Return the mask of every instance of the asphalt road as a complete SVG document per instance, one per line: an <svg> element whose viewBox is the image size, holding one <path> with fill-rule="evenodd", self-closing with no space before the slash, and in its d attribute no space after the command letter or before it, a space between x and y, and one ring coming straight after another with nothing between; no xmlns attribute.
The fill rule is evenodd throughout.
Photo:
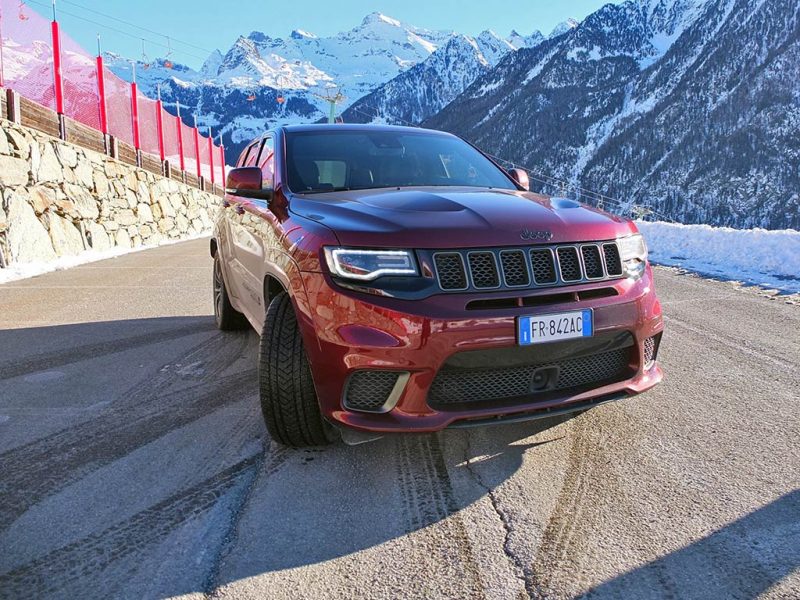
<svg viewBox="0 0 800 600"><path fill-rule="evenodd" d="M661 357L667 380L649 394L597 408L572 419L383 439L373 444L295 451L271 444L262 424L256 397L256 335L215 332L211 315L211 262L203 239L0 286L0 598L155 598L169 596L243 598L525 598L529 597L656 598L797 598L800 594L800 306L727 284L658 268L657 286L667 317Z"/></svg>

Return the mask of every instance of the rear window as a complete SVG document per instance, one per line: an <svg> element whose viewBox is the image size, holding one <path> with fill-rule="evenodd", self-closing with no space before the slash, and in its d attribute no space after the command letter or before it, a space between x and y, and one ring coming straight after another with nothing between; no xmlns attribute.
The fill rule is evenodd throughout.
<svg viewBox="0 0 800 600"><path fill-rule="evenodd" d="M470 145L455 137L419 132L402 133L382 131L364 132L344 131L287 132L287 153L288 185L293 192L302 193L396 187L448 186L517 189L510 179L498 168Z"/></svg>

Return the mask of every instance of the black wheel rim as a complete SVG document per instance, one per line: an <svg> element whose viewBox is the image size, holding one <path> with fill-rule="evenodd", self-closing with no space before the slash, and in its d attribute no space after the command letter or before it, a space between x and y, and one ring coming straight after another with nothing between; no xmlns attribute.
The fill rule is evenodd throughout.
<svg viewBox="0 0 800 600"><path fill-rule="evenodd" d="M222 312L222 307L224 291L224 284L222 278L219 260L216 260L214 267L213 284L215 317L219 318Z"/></svg>

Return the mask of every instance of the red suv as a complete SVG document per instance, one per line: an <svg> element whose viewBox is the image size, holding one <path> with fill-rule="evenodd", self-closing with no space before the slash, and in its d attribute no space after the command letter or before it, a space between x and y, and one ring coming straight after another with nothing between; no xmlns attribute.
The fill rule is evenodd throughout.
<svg viewBox="0 0 800 600"><path fill-rule="evenodd" d="M226 180L226 194L210 246L214 262L214 305L218 327L226 330L251 325L260 331L260 398L267 427L274 440L290 446L319 445L340 437L352 444L393 432L420 432L530 419L577 411L649 389L661 380L662 372L656 360L663 324L644 241L633 222L564 198L550 198L529 192L524 170L505 171L471 145L450 134L422 129L364 125L308 125L277 128L249 144Z"/></svg>

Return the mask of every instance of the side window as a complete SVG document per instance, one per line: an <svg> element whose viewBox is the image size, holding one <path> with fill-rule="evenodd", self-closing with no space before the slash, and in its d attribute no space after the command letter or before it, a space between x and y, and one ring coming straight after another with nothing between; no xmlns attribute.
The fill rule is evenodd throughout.
<svg viewBox="0 0 800 600"><path fill-rule="evenodd" d="M254 160L255 150L257 144L250 144L242 153L237 164L238 167L243 167L248 165L253 158Z"/></svg>
<svg viewBox="0 0 800 600"><path fill-rule="evenodd" d="M261 151L258 165L262 171L263 187L266 189L274 189L274 170L275 166L274 151L274 142L272 137L267 137L265 141L264 145Z"/></svg>
<svg viewBox="0 0 800 600"><path fill-rule="evenodd" d="M252 145L250 150L244 166L250 167L255 166L258 159L260 149L263 142L259 141Z"/></svg>

